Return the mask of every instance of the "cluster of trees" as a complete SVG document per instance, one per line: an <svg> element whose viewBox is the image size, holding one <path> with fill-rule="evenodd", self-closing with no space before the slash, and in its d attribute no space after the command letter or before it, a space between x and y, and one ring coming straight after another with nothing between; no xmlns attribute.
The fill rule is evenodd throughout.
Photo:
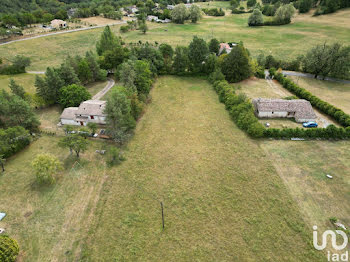
<svg viewBox="0 0 350 262"><path fill-rule="evenodd" d="M33 110L29 102L23 94L24 94L23 88L18 85L14 82L12 82L12 88L17 88L12 90L11 94L2 89L0 92L0 128L7 128L11 127L20 126L28 130L33 131L37 131L40 123ZM10 86L11 89L11 83Z"/></svg>
<svg viewBox="0 0 350 262"><path fill-rule="evenodd" d="M248 25L251 26L273 25L283 25L291 23L291 20L294 15L296 11L295 7L291 4L287 4L285 5L281 5L276 11L273 18L265 21L264 20L262 11L258 8L254 9L253 13L250 16L248 20Z"/></svg>
<svg viewBox="0 0 350 262"><path fill-rule="evenodd" d="M282 4L292 3L296 9L298 9L300 13L305 13L309 12L312 8L316 8L314 15L318 15L331 13L335 12L340 9L350 7L350 2L347 0L320 0L322 1L314 0L263 0L264 7L263 8L263 14L269 16L273 16L278 8Z"/></svg>
<svg viewBox="0 0 350 262"><path fill-rule="evenodd" d="M270 69L270 73L275 76L275 79L280 82L283 86L285 88L300 98L308 100L314 107L333 118L340 124L345 127L350 127L350 115L347 114L342 110L324 101L305 89L300 87L291 80L285 77L281 73L277 73L274 69Z"/></svg>
<svg viewBox="0 0 350 262"><path fill-rule="evenodd" d="M54 156L49 154L38 154L32 162L31 165L34 171L36 178L37 183L40 185L49 185L54 184L56 180L55 175L64 168L63 167L62 163Z"/></svg>
<svg viewBox="0 0 350 262"><path fill-rule="evenodd" d="M96 81L105 80L107 73L106 71L101 69L96 55L92 52L87 52L85 57L75 56L77 57L70 57L69 55L59 68L52 68L48 67L44 77L37 76L35 83L37 94L43 101L44 105L60 104L63 106L77 106L83 101L91 97L87 91L82 85L88 84Z"/></svg>
<svg viewBox="0 0 350 262"><path fill-rule="evenodd" d="M208 9L206 8L202 8L202 10L206 15L213 16L225 16L225 12L226 11L222 10L222 8L212 8Z"/></svg>
<svg viewBox="0 0 350 262"><path fill-rule="evenodd" d="M31 63L30 58L24 56L18 55L14 57L12 61L9 61L9 63L3 64L3 61L0 57L0 74L4 74L9 75L24 73L26 72L26 67L28 67Z"/></svg>
<svg viewBox="0 0 350 262"><path fill-rule="evenodd" d="M19 246L16 240L13 239L6 235L0 235L0 261L9 262L15 262L17 257L19 253Z"/></svg>
<svg viewBox="0 0 350 262"><path fill-rule="evenodd" d="M300 55L295 59L291 61L286 61L280 60L271 55L266 56L266 57L262 54L259 55L257 60L259 64L264 68L282 68L286 70L299 71L310 73L315 75L315 79L316 78L321 75L324 78L328 76L337 78L346 79L350 79L350 46L344 46L338 43L330 44L323 43L325 44L317 45L316 46L307 51L305 55Z"/></svg>
<svg viewBox="0 0 350 262"><path fill-rule="evenodd" d="M183 24L186 20L190 20L192 23L196 23L197 21L201 19L202 15L201 14L201 10L199 6L195 5L191 5L191 6L192 7L188 8L183 4L179 4L178 6L177 4L171 12L171 17L173 21L174 22L178 24Z"/></svg>

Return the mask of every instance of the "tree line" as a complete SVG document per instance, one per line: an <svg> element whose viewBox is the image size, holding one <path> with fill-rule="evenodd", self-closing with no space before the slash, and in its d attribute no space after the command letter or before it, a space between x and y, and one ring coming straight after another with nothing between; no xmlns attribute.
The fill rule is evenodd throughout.
<svg viewBox="0 0 350 262"><path fill-rule="evenodd" d="M257 57L257 61L260 66L264 68L281 68L286 70L297 71L314 74L315 79L322 75L323 78L328 77L333 77L343 79L350 79L350 46L346 46L339 43L330 44L324 43L315 46L310 49L304 54L300 55L291 61L281 60L271 55L266 56L262 53Z"/></svg>

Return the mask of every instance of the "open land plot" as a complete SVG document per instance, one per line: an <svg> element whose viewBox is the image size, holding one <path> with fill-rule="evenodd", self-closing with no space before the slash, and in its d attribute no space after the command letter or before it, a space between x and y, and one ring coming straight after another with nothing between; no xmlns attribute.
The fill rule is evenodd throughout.
<svg viewBox="0 0 350 262"><path fill-rule="evenodd" d="M93 261L123 260L128 261L279 261L285 260L296 261L323 261L323 253L316 253L310 245L311 231L303 227L303 219L269 159L259 146L234 125L224 107L218 100L217 95L206 81L194 78L160 77L151 93L153 102L148 105L147 112L139 122L133 140L129 143L125 162L110 171L110 177L103 190L93 225L82 252ZM160 200L165 205L165 231L161 225Z"/></svg>
<svg viewBox="0 0 350 262"><path fill-rule="evenodd" d="M237 92L246 94L250 99L260 98L264 98L281 99L292 96L294 95L286 89L281 86L276 80L269 81L262 79L251 78L236 84L237 88ZM265 124L266 122L270 123L270 127L275 128L288 127L293 128L298 127L302 127L300 123L296 123L293 118L287 119L288 118L276 119L267 118L265 119L260 119L259 121ZM314 108L317 118L316 120L320 127L326 127L330 124L338 125L338 123L328 116L320 112Z"/></svg>
<svg viewBox="0 0 350 262"><path fill-rule="evenodd" d="M10 79L14 79L15 80L17 84L21 85L25 90L27 93L34 94L36 89L34 85L35 83L35 75L33 74L19 74L17 75L0 75L0 89L5 89L6 91L10 91L9 85L10 81Z"/></svg>
<svg viewBox="0 0 350 262"><path fill-rule="evenodd" d="M338 24L339 20L334 16L328 16L326 21L317 17L311 17L311 14L304 15L296 20L291 24L283 26L255 27L248 27L247 21L250 14L230 14L223 17L207 17L203 19L197 24L187 23L183 25L177 25L172 23L166 24L149 23L149 31L145 35L137 31L132 31L121 35L126 42L132 42L145 41L171 44L172 46L188 44L195 34L207 40L216 37L221 41L236 42L243 41L245 45L250 51L253 56L257 56L261 52L268 54L272 53L277 56L285 59L294 58L315 45L318 44L333 40L341 43L347 43L350 36L350 31L347 25L343 23ZM83 54L89 50L93 50L100 34L103 29L92 30L29 40L22 42L13 43L9 45L0 46L0 57L10 58L17 54L21 54L31 57L33 63L28 70L45 70L47 66L55 66L59 65L66 55L72 55ZM119 30L120 25L112 26L112 30L120 36ZM350 14L350 8L341 12L345 16ZM336 21L330 24L328 20Z"/></svg>
<svg viewBox="0 0 350 262"><path fill-rule="evenodd" d="M345 84L326 81L315 79L298 77L292 76L288 76L301 87L306 89L316 96L329 103L343 110L348 114L350 114L350 84Z"/></svg>
<svg viewBox="0 0 350 262"><path fill-rule="evenodd" d="M106 25L113 24L119 21L120 20L115 20L106 18L99 16L93 16L95 17L84 18L80 18L81 22L93 25L98 25L98 26L102 25Z"/></svg>
<svg viewBox="0 0 350 262"><path fill-rule="evenodd" d="M350 225L350 146L350 141L344 141L332 142L326 141L262 141L261 147L272 161L274 166L284 181L296 202L300 207L303 214L310 228L316 224L321 232L325 230L334 228L328 220L332 217L337 217L342 224ZM326 178L327 174L332 175L333 179Z"/></svg>
<svg viewBox="0 0 350 262"><path fill-rule="evenodd" d="M75 158L69 156L69 149L60 149L57 145L59 138L43 136L21 152L8 160L6 166L6 172L0 176L0 183L2 188L0 192L1 206L1 211L7 213L6 218L0 222L0 227L6 229L8 233L16 239L19 243L21 251L18 261L76 261L76 257L80 255L82 240L87 234L93 217L97 215L95 210L103 184L109 175L104 163L104 159L94 151L104 145L100 142L91 143L87 152L82 154L80 164L75 163ZM49 153L59 158L64 164L64 171L57 178L56 185L47 187L38 187L35 183L35 177L31 168L31 162L38 153Z"/></svg>

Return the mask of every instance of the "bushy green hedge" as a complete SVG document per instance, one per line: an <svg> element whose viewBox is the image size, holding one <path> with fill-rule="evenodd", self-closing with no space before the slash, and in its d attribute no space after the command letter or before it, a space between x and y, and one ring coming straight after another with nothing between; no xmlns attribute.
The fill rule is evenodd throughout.
<svg viewBox="0 0 350 262"><path fill-rule="evenodd" d="M0 261L5 262L15 262L18 254L19 252L19 247L17 241L5 235L1 236L0 237Z"/></svg>
<svg viewBox="0 0 350 262"><path fill-rule="evenodd" d="M283 76L283 74L274 72L272 72L276 80L282 84L284 88L285 88L300 98L308 100L314 107L333 118L340 124L345 127L350 127L350 115L347 114L342 110L326 102L315 96L310 92L305 89L300 87L291 80Z"/></svg>

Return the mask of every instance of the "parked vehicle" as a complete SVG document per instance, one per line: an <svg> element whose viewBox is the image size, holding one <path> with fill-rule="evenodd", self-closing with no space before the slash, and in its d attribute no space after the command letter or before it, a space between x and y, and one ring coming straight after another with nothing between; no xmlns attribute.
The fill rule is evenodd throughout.
<svg viewBox="0 0 350 262"><path fill-rule="evenodd" d="M303 127L308 128L317 128L318 126L319 125L315 122L305 122L307 123L303 123Z"/></svg>

